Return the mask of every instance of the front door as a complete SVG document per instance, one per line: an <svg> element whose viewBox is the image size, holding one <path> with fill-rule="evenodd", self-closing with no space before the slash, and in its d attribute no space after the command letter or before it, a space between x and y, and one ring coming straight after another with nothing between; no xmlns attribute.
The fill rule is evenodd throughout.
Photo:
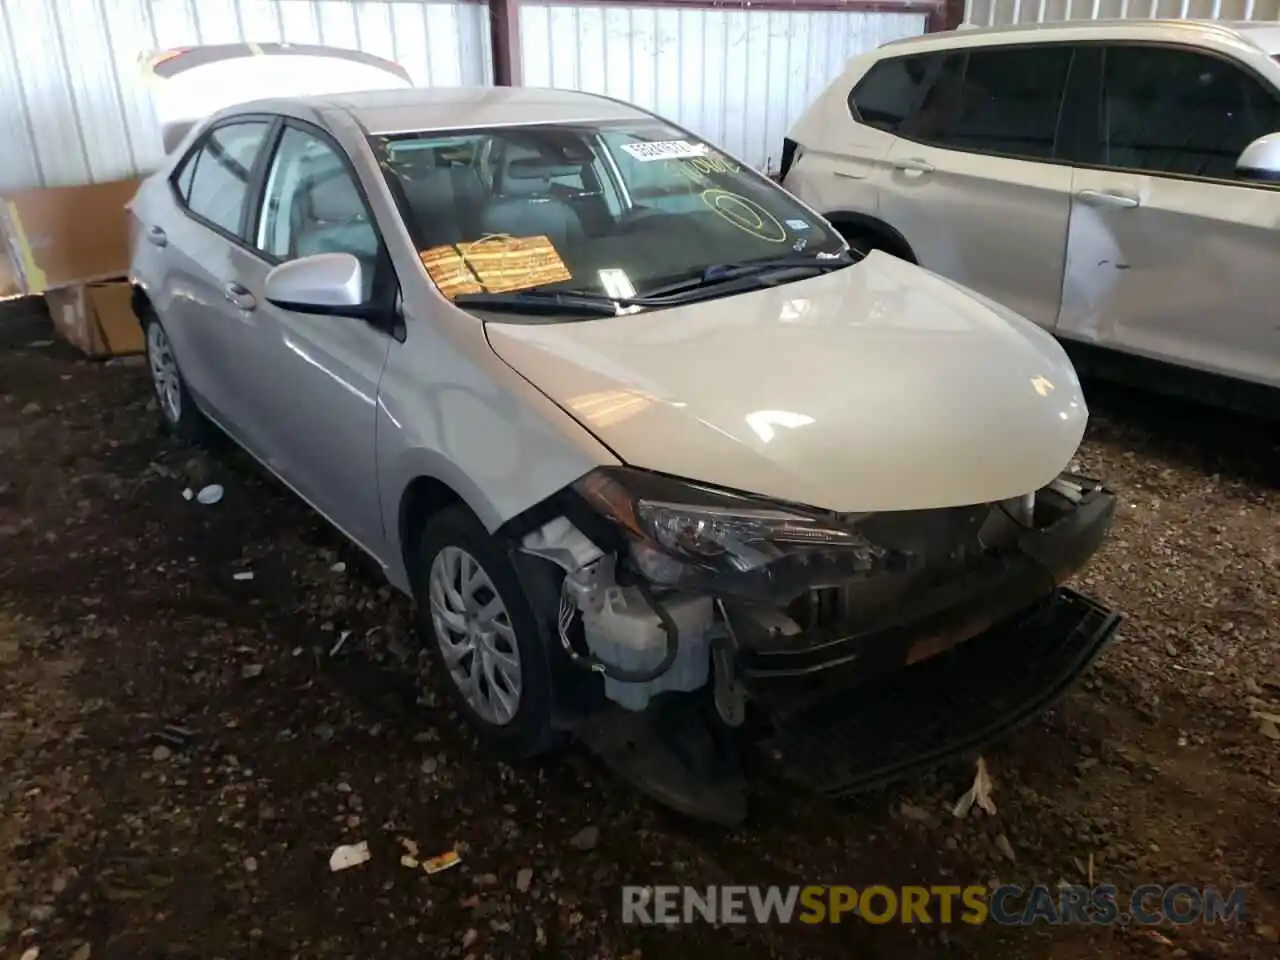
<svg viewBox="0 0 1280 960"><path fill-rule="evenodd" d="M254 222L252 250L239 250L235 255L238 277L254 300L242 382L253 392L253 404L266 432L269 463L284 479L349 536L378 557L383 551L383 528L376 469L377 402L380 379L395 340L389 332L361 319L298 314L272 305L265 298L266 277L275 264L320 252L353 253L363 265L366 300L393 303L396 293L395 275L355 176L340 147L319 129L291 122L284 129L267 172L261 209Z"/></svg>
<svg viewBox="0 0 1280 960"><path fill-rule="evenodd" d="M1280 328L1274 320L1275 264L1280 251L1280 189L1236 178L1235 162L1242 150L1257 137L1280 130L1280 104L1273 93L1241 68L1217 56L1174 48L1113 46L1097 53L1101 74L1099 119L1086 165L1075 171L1062 310L1057 329L1061 336L1204 370L1280 387Z"/></svg>
<svg viewBox="0 0 1280 960"><path fill-rule="evenodd" d="M998 48L931 56L928 67L936 76L914 117L900 128L879 183L880 217L903 235L921 265L989 297L1050 330L1058 316L1070 203L1071 167L1056 161L1058 120L1073 53L1067 45L1044 44L1036 47Z"/></svg>

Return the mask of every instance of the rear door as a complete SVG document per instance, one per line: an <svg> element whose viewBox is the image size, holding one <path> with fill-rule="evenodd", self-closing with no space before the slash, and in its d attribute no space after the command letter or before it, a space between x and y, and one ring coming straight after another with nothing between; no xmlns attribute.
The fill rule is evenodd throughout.
<svg viewBox="0 0 1280 960"><path fill-rule="evenodd" d="M1068 45L1043 44L966 50L906 58L901 70L922 77L926 92L914 114L899 125L879 187L881 219L902 234L922 265L986 295L1047 328L1052 328L1058 315L1064 266L1072 171L1061 159L1058 132L1063 94L1068 85L1073 53Z"/></svg>
<svg viewBox="0 0 1280 960"><path fill-rule="evenodd" d="M898 126L910 116L923 94L917 79L904 72L902 58L875 61L864 71L865 60L857 60L805 113L791 131L783 149L784 187L815 209L829 214L841 212L873 216L877 208L876 173L884 166ZM802 150L801 162L797 162L796 147Z"/></svg>
<svg viewBox="0 0 1280 960"><path fill-rule="evenodd" d="M157 304L184 377L204 409L239 440L252 448L253 421L236 386L235 330L240 321L240 311L234 301L237 289L233 253L242 243L251 184L275 118L263 116L232 118L213 127L193 145L171 179L175 205L167 216L140 225L149 241L163 251L157 261L163 265Z"/></svg>
<svg viewBox="0 0 1280 960"><path fill-rule="evenodd" d="M1274 302L1280 286L1274 270L1280 249L1280 191L1276 185L1239 179L1234 170L1239 153L1256 138L1280 130L1280 102L1274 90L1241 65L1206 51L1166 46L1117 44L1091 50L1089 68L1095 80L1089 127L1074 180L1065 284L1058 334L1111 348L1280 387L1280 330L1274 320Z"/></svg>

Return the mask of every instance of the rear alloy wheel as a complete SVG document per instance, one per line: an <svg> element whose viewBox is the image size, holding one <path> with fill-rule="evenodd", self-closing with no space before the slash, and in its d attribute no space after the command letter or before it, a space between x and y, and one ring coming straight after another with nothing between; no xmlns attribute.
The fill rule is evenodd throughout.
<svg viewBox="0 0 1280 960"><path fill-rule="evenodd" d="M151 317L145 321L146 354L156 400L164 427L169 432L189 440L197 440L203 436L205 425L204 417L196 407L188 391L167 333L158 319Z"/></svg>
<svg viewBox="0 0 1280 960"><path fill-rule="evenodd" d="M547 655L534 614L513 562L501 545L464 506L456 505L439 512L427 522L420 539L414 587L419 627L436 661L443 668L457 705L480 736L507 756L521 757L544 752L557 740L551 729L551 687Z"/></svg>

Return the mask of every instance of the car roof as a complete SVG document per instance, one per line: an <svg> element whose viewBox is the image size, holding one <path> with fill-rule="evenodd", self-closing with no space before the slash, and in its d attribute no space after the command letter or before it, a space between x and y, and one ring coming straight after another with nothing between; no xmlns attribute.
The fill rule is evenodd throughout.
<svg viewBox="0 0 1280 960"><path fill-rule="evenodd" d="M965 27L960 30L899 39L882 45L885 55L904 52L908 49L954 49L963 47L1041 42L1073 42L1113 39L1162 41L1173 43L1191 43L1216 40L1220 43L1243 43L1268 56L1280 53L1280 24L1270 22L1179 19L1112 19L1108 20L1079 20L983 27Z"/></svg>
<svg viewBox="0 0 1280 960"><path fill-rule="evenodd" d="M380 135L434 130L548 123L566 123L644 119L652 116L639 108L604 96L577 91L520 87L465 87L396 89L262 100L236 106L234 112L266 111L293 114L310 110L322 113L341 110L354 118L369 134Z"/></svg>

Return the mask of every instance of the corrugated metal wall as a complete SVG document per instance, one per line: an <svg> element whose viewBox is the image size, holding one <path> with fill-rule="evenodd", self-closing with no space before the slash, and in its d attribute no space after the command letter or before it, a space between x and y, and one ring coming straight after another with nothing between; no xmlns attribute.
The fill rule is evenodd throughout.
<svg viewBox="0 0 1280 960"><path fill-rule="evenodd" d="M1273 21L1280 20L1280 0L967 0L965 22L981 26L1052 22L1079 19L1093 19L1164 18Z"/></svg>
<svg viewBox="0 0 1280 960"><path fill-rule="evenodd" d="M36 186L68 185L130 177L154 163L162 154L157 126L138 62L139 55L165 47L246 40L306 42L359 49L401 62L419 85L486 84L492 79L487 9L482 5L418 0L0 0L0 193Z"/></svg>
<svg viewBox="0 0 1280 960"><path fill-rule="evenodd" d="M628 100L664 115L762 169L776 166L784 133L801 112L841 70L850 57L896 38L924 33L925 17L919 14L820 12L776 12L704 9L677 9L621 5L549 5L522 3L520 24L524 84L582 89Z"/></svg>

